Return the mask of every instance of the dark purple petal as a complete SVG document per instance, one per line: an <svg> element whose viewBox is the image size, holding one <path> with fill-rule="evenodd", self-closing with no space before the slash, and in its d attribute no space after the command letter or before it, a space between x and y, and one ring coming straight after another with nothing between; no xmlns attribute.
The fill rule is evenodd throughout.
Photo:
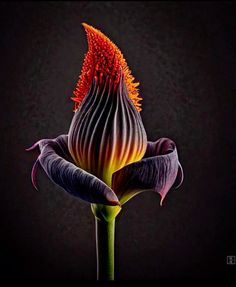
<svg viewBox="0 0 236 287"><path fill-rule="evenodd" d="M170 188L175 184L178 186L182 183L183 177L183 173L182 168L178 161L178 156L176 146L172 140L166 138L162 138L155 142L148 142L147 150L143 159L126 166L113 174L112 182L112 186L122 205L123 204L135 195L146 190L152 190L159 193L161 196L161 205Z"/></svg>
<svg viewBox="0 0 236 287"><path fill-rule="evenodd" d="M38 147L41 152L33 168L32 173L32 181L35 187L35 175L37 166L39 162L50 179L69 193L84 200L88 202L95 203L99 203L113 206L114 205L120 205L117 197L111 188L110 188L98 178L74 165L67 146L68 136L66 135L62 135L57 138L52 140L45 139L41 140L35 145L32 148Z"/></svg>

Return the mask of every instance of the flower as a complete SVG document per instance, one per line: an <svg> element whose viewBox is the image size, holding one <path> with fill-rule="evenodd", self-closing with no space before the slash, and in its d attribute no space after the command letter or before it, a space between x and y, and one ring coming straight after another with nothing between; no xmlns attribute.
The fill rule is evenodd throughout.
<svg viewBox="0 0 236 287"><path fill-rule="evenodd" d="M179 161L175 143L167 138L162 138L153 143L148 141L140 114L141 108L140 98L137 87L139 83L135 83L132 75L122 54L115 44L110 41L104 34L87 24L83 24L87 34L89 48L84 61L81 74L72 99L75 103L74 109L75 113L70 126L69 132L54 139L43 139L34 144L29 150L39 148L40 154L33 167L31 176L33 184L36 188L36 174L37 168L40 164L50 179L69 193L86 201L92 203L92 209L96 217L108 221L115 218L124 203L137 194L146 190L152 190L161 194L161 205L171 186L178 187L183 181L183 172Z"/></svg>

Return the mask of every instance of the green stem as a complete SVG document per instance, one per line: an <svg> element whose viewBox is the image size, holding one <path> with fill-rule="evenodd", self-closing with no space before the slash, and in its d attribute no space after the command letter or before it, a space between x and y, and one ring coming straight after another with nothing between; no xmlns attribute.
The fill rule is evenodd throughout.
<svg viewBox="0 0 236 287"><path fill-rule="evenodd" d="M115 223L115 219L112 220L108 222L104 220L100 220L95 217L96 223L96 241L97 263L97 280L107 281L110 280L114 280L114 245Z"/></svg>

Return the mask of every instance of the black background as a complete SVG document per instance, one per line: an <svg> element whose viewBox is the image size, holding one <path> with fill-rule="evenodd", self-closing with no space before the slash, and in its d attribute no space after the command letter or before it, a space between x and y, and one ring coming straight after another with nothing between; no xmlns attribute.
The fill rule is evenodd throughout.
<svg viewBox="0 0 236 287"><path fill-rule="evenodd" d="M210 278L228 279L234 277L236 266L227 266L226 255L236 255L235 210L235 151L236 41L236 12L234 3L220 3L108 2L57 2L27 3L0 3L0 29L1 81L0 89L1 105L1 231L0 260L1 278L11 278L96 279L94 221L89 204L71 197L50 182L41 170L38 175L39 193L35 192L30 182L30 172L37 153L27 153L23 150L40 138L51 138L67 132L73 115L71 96L77 80L87 48L86 37L80 22L86 22L100 29L117 44L123 53L137 80L141 83L140 92L143 99L142 116L149 140L155 140L160 137L170 137L177 143L180 159L185 172L185 184L177 191L170 191L162 207L159 206L159 196L153 193L143 193L126 204L117 220L116 247L116 279L157 279Z"/></svg>

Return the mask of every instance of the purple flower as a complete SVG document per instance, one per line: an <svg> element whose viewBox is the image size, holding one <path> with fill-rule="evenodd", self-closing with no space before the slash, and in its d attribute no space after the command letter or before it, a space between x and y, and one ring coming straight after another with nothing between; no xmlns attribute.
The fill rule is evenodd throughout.
<svg viewBox="0 0 236 287"><path fill-rule="evenodd" d="M145 130L140 115L141 106L137 86L120 51L104 34L87 24L83 24L88 35L89 50L85 58L82 70L73 98L75 102L75 112L68 135L61 135L54 139L42 139L27 150L39 149L40 154L32 169L32 183L36 188L36 182L35 178L38 165L40 164L50 179L69 193L88 202L93 203L93 211L97 216L107 220L112 212L112 217L117 215L122 205L135 195L143 191L152 190L161 194L161 204L172 185L178 187L183 181L183 172L179 161L175 143L167 138L162 138L154 142L148 142ZM95 213L99 209L99 216Z"/></svg>

